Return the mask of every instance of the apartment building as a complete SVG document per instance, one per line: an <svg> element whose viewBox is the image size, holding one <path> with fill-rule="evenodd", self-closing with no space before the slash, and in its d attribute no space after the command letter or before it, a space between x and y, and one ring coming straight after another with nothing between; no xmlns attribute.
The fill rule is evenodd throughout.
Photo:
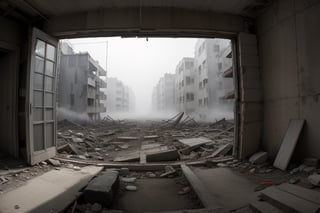
<svg viewBox="0 0 320 213"><path fill-rule="evenodd" d="M228 79L223 77L223 72L224 68L233 63L224 56L225 52L228 52L225 50L230 44L230 40L222 39L199 39L195 46L195 54L194 65L195 73L196 95L197 100L198 104L197 111L197 119L204 120L208 120L220 117L231 116L233 112L232 107L233 105L231 101L224 99L227 91L233 90L233 83L232 79Z"/></svg>
<svg viewBox="0 0 320 213"><path fill-rule="evenodd" d="M58 105L59 109L58 114L58 118L68 117L69 119L88 118L91 120L100 120L100 113L106 112L106 108L102 102L107 98L103 91L101 89L106 87L105 81L100 76L106 76L106 71L100 66L98 62L91 57L89 53L75 53L67 43L61 43L61 53L60 70L58 76ZM74 112L82 116L75 116Z"/></svg>
<svg viewBox="0 0 320 213"><path fill-rule="evenodd" d="M176 103L177 111L181 112L185 112L188 116L189 115L193 116L196 110L197 105L196 98L195 74L194 63L194 58L188 58L186 57L181 59L181 60L176 67L176 78L175 82L176 96Z"/></svg>
<svg viewBox="0 0 320 213"><path fill-rule="evenodd" d="M106 89L107 99L105 102L108 109L107 112L109 113L124 112L128 112L134 110L135 100L134 95L132 90L122 82L116 78L110 77L108 78L107 79L108 88Z"/></svg>
<svg viewBox="0 0 320 213"><path fill-rule="evenodd" d="M176 75L167 73L162 77L160 78L157 84L153 89L152 96L152 105L154 110L157 111L176 111L176 96L175 81Z"/></svg>

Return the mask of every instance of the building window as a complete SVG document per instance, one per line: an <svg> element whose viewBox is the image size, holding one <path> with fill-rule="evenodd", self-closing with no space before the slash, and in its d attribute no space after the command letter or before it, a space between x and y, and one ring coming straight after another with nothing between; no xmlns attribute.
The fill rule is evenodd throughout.
<svg viewBox="0 0 320 213"><path fill-rule="evenodd" d="M199 75L201 75L201 71L202 69L201 64L198 68Z"/></svg>
<svg viewBox="0 0 320 213"><path fill-rule="evenodd" d="M192 101L194 101L194 94L192 93L187 93L186 96L186 100L187 102Z"/></svg>
<svg viewBox="0 0 320 213"><path fill-rule="evenodd" d="M206 65L207 67L206 61L205 59L202 63L203 70L204 68L205 70Z"/></svg>
<svg viewBox="0 0 320 213"><path fill-rule="evenodd" d="M73 108L74 104L74 94L71 94L70 97L70 104Z"/></svg>
<svg viewBox="0 0 320 213"><path fill-rule="evenodd" d="M202 89L202 82L200 82L199 85L199 89Z"/></svg>
<svg viewBox="0 0 320 213"><path fill-rule="evenodd" d="M221 71L222 67L222 63L220 62L219 61L218 66L219 71Z"/></svg>
<svg viewBox="0 0 320 213"><path fill-rule="evenodd" d="M74 79L75 84L77 84L78 78L78 70L75 70L75 74Z"/></svg>
<svg viewBox="0 0 320 213"><path fill-rule="evenodd" d="M208 98L206 97L202 100L204 100L204 105L207 106L208 104Z"/></svg>
<svg viewBox="0 0 320 213"><path fill-rule="evenodd" d="M191 83L191 79L188 75L186 78L186 85L190 85Z"/></svg>
<svg viewBox="0 0 320 213"><path fill-rule="evenodd" d="M198 102L199 102L199 106L203 105L202 104L202 99L199 99Z"/></svg>
<svg viewBox="0 0 320 213"><path fill-rule="evenodd" d="M203 87L205 87L208 83L208 79L207 78L203 80Z"/></svg>
<svg viewBox="0 0 320 213"><path fill-rule="evenodd" d="M88 105L89 106L94 106L94 99L89 98L87 99Z"/></svg>

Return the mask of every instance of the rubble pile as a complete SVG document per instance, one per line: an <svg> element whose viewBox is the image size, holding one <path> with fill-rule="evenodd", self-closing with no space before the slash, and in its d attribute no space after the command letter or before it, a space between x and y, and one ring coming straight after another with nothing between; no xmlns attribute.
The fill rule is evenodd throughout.
<svg viewBox="0 0 320 213"><path fill-rule="evenodd" d="M57 145L58 157L83 161L96 162L137 162L144 163L151 162L184 160L182 161L203 160L224 156L232 152L233 142L233 130L234 126L232 121L222 119L213 123L197 123L190 116L183 117L183 112L171 120L159 122L151 121L140 122L128 120L116 121L110 118L94 123L85 123L81 124L65 120L58 123L58 140Z"/></svg>

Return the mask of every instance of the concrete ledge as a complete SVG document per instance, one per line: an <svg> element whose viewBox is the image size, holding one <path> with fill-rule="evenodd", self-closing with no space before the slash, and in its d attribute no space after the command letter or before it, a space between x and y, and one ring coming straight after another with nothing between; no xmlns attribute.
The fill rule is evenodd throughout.
<svg viewBox="0 0 320 213"><path fill-rule="evenodd" d="M102 166L106 168L127 168L131 170L132 171L150 171L163 170L165 166L169 165L175 168L180 168L181 165L184 164L191 166L198 166L205 165L207 161L203 160L186 162L171 162L151 163L142 164L136 163L108 163L94 162L75 160L60 158L56 157L55 159L65 162L68 162L83 165L89 165Z"/></svg>
<svg viewBox="0 0 320 213"><path fill-rule="evenodd" d="M222 211L222 206L215 201L217 200L204 185L201 181L188 166L182 164L181 167L182 170L185 176L191 185L193 189L194 190L201 201L205 208L208 208Z"/></svg>
<svg viewBox="0 0 320 213"><path fill-rule="evenodd" d="M25 185L7 193L0 195L0 212L10 213L12 212L16 213L33 212L61 212L72 202L76 199L79 193L79 190L86 186L90 179L100 172L104 167L88 166L83 168L79 171L75 171L71 169L63 168L60 170L52 170L27 182ZM14 207L18 204L18 208Z"/></svg>

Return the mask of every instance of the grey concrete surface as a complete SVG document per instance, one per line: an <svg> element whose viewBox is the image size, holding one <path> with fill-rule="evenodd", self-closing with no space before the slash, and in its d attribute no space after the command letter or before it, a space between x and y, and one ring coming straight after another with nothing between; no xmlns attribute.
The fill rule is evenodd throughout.
<svg viewBox="0 0 320 213"><path fill-rule="evenodd" d="M32 212L36 213L51 212L49 211L58 212L62 210L74 200L76 199L79 190L85 186L92 177L101 171L102 167L88 166L83 168L79 171L75 171L71 169L63 168L60 170L52 170L27 182L26 185L13 190L0 196L0 212L11 213L11 212L18 213Z"/></svg>

